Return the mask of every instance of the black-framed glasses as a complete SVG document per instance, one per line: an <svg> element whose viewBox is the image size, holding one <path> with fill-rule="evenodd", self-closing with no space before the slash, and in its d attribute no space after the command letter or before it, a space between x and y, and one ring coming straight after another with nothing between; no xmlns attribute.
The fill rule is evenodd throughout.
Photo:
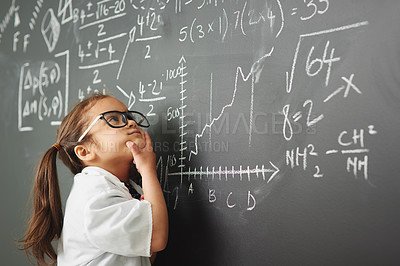
<svg viewBox="0 0 400 266"><path fill-rule="evenodd" d="M120 128L124 127L128 124L128 120L133 120L138 126L146 128L150 126L150 124L146 117L141 113L136 111L129 111L125 112L115 111L109 111L102 113L95 118L93 122L89 125L88 129L81 135L77 142L79 142L83 139L99 119L104 120L107 124L109 126L113 128Z"/></svg>

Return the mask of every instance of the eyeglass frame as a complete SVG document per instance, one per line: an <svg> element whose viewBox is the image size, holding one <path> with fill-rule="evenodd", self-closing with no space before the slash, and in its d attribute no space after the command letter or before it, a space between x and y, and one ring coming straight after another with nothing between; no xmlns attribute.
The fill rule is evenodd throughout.
<svg viewBox="0 0 400 266"><path fill-rule="evenodd" d="M87 135L90 130L95 124L100 119L105 121L107 125L111 127L112 128L120 128L124 127L128 124L128 120L133 120L137 125L141 127L147 128L151 125L146 117L146 116L141 113L137 111L128 111L124 112L118 111L106 111L108 112L104 112L98 115L89 126L85 132L83 132L83 133L78 140L77 143L81 142L83 138ZM112 125L105 119L104 115L110 113L114 113L112 112L120 113L122 116L125 124L121 126L116 126ZM143 125L132 119L129 119L128 117L128 113L135 113L140 115L147 121L148 125Z"/></svg>

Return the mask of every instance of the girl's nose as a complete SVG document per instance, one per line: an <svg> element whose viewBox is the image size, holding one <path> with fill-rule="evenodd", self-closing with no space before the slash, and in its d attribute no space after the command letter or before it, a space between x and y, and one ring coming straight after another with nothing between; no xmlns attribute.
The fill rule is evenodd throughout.
<svg viewBox="0 0 400 266"><path fill-rule="evenodd" d="M137 123L132 119L127 119L127 125L128 127L132 127L136 128L137 127Z"/></svg>

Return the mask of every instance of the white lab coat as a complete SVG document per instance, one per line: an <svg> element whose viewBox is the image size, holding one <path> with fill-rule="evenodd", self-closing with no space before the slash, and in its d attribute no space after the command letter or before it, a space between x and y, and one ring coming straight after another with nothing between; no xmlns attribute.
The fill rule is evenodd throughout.
<svg viewBox="0 0 400 266"><path fill-rule="evenodd" d="M62 234L58 243L58 255L57 262L59 266L69 265L112 265L147 266L151 265L149 258L151 254L150 249L152 230L152 219L151 204L145 200L140 201L132 198L127 188L118 178L107 171L98 167L86 167L82 172L76 175L66 205ZM135 183L131 182L139 194L143 194L142 189Z"/></svg>

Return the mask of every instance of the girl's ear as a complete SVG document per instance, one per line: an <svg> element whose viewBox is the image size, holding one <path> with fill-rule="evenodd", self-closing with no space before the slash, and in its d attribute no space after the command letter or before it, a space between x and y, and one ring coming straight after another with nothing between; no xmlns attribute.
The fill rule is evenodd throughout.
<svg viewBox="0 0 400 266"><path fill-rule="evenodd" d="M86 162L93 161L91 160L95 159L95 155L94 151L91 151L91 150L88 146L84 145L77 145L74 149L74 151L76 155L81 161L85 163Z"/></svg>

